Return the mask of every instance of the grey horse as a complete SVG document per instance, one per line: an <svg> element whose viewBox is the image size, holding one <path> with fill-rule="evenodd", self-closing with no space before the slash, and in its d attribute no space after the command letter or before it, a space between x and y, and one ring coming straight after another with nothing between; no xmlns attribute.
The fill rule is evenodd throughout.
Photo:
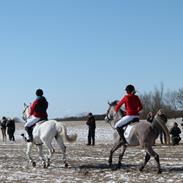
<svg viewBox="0 0 183 183"><path fill-rule="evenodd" d="M121 166L121 161L128 145L133 146L135 146L139 145L143 148L144 148L146 153L144 163L140 166L139 170L142 171L147 163L150 159L151 155L154 158L157 164L157 173L161 173L162 171L160 164L159 157L159 155L154 151L152 147L155 143L155 141L157 138L162 129L165 133L166 139L165 137L166 142L164 142L170 144L170 138L169 131L166 125L167 119L167 118L162 109L160 109L155 116L153 122L151 123L144 121L137 122L132 124L129 134L127 141L129 145L124 144L122 139L117 134L117 140L112 148L110 152L109 161L109 166L112 166L112 160L113 154L116 150L122 146L123 146L123 148L122 152L119 156L118 164L118 168L122 167ZM115 109L115 108L118 102L119 101L115 101L111 103L108 103L109 105L105 119L105 121L111 125L113 127L116 122L123 116L123 112L121 111L117 112L116 114Z"/></svg>

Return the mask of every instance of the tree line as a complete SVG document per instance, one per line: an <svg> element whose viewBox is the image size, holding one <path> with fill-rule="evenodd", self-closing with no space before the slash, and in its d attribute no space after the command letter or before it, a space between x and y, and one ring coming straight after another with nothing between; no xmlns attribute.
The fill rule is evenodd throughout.
<svg viewBox="0 0 183 183"><path fill-rule="evenodd" d="M169 119L170 118L176 118L183 117L183 88L181 88L177 90L169 90L165 91L164 88L164 84L163 86L162 82L159 88L155 87L153 91L140 95L141 100L143 104L143 110L141 114L141 118L144 119L145 119L148 113L148 112L153 111L151 112L155 113L159 110L157 109L163 108L165 111Z"/></svg>

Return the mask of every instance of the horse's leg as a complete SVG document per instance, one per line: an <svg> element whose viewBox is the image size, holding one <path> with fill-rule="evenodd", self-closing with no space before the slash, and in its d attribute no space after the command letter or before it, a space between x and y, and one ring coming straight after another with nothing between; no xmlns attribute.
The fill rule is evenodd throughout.
<svg viewBox="0 0 183 183"><path fill-rule="evenodd" d="M47 161L46 167L49 167L50 165L50 160L52 156L53 152L53 148L50 141L43 141L45 146L47 147L48 151L48 153L46 157L46 163Z"/></svg>
<svg viewBox="0 0 183 183"><path fill-rule="evenodd" d="M162 170L160 166L159 156L152 148L152 146L149 146L147 149L148 153L152 156L153 156L157 164L157 169L158 169L157 173L159 174L162 173Z"/></svg>
<svg viewBox="0 0 183 183"><path fill-rule="evenodd" d="M109 159L108 161L110 168L112 165L112 157L114 152L123 145L123 141L122 140L118 140L118 142L116 142L110 151Z"/></svg>
<svg viewBox="0 0 183 183"><path fill-rule="evenodd" d="M32 165L34 168L36 165L36 164L33 160L31 156L31 152L33 144L34 143L31 142L27 143L27 149L26 154L29 161Z"/></svg>
<svg viewBox="0 0 183 183"><path fill-rule="evenodd" d="M42 147L42 145L37 145L38 150L39 154L39 158L41 161L44 168L46 168L46 164L45 160L43 156Z"/></svg>
<svg viewBox="0 0 183 183"><path fill-rule="evenodd" d="M6 128L4 131L5 137L5 141L7 139Z"/></svg>
<svg viewBox="0 0 183 183"><path fill-rule="evenodd" d="M2 139L4 143L5 136L4 138L4 129L1 129L2 135Z"/></svg>
<svg viewBox="0 0 183 183"><path fill-rule="evenodd" d="M6 129L3 129L3 141L6 141Z"/></svg>
<svg viewBox="0 0 183 183"><path fill-rule="evenodd" d="M145 160L144 158L144 163L140 166L139 170L142 171L146 165L148 161L149 161L151 156L150 156L148 152L146 150Z"/></svg>
<svg viewBox="0 0 183 183"><path fill-rule="evenodd" d="M63 142L63 140L61 136L57 135L57 137L55 138L57 142L57 143L62 151L63 156L63 160L66 168L68 167L68 165L66 157L66 147Z"/></svg>
<svg viewBox="0 0 183 183"><path fill-rule="evenodd" d="M124 154L126 150L127 146L128 145L124 144L123 147L122 153L119 155L118 166L119 169L121 166L121 162Z"/></svg>

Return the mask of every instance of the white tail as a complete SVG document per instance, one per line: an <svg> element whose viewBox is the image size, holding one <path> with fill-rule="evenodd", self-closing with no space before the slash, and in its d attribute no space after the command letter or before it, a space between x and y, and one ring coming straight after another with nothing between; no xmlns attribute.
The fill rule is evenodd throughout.
<svg viewBox="0 0 183 183"><path fill-rule="evenodd" d="M67 133L67 129L65 125L61 122L57 122L56 124L58 132L58 134L62 136L66 141L71 143L75 142L77 138L77 134L73 134L69 135Z"/></svg>

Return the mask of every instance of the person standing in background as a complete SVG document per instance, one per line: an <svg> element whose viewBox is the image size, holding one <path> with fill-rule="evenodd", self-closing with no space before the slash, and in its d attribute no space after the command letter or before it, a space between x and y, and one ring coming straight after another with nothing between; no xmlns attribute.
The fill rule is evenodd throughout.
<svg viewBox="0 0 183 183"><path fill-rule="evenodd" d="M9 119L7 122L7 126L6 124L7 128L7 133L9 137L10 142L11 141L15 141L14 132L15 134L15 120L13 119Z"/></svg>
<svg viewBox="0 0 183 183"><path fill-rule="evenodd" d="M180 128L179 128L177 123L175 121L174 124L172 128L170 129L170 133L172 137L172 141L173 145L179 145L180 140L181 140L180 136L181 132Z"/></svg>
<svg viewBox="0 0 183 183"><path fill-rule="evenodd" d="M88 141L87 145L93 145L94 147L95 143L95 132L96 126L95 119L92 113L90 112L88 115L87 122L86 120L86 125L88 125ZM92 140L92 144L91 142Z"/></svg>

